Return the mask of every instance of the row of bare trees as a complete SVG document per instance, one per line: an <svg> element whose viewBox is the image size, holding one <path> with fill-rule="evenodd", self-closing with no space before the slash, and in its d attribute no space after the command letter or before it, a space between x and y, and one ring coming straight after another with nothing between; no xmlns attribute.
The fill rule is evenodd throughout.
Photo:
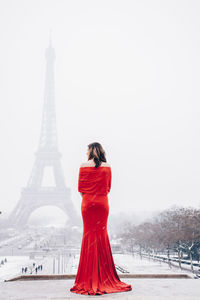
<svg viewBox="0 0 200 300"><path fill-rule="evenodd" d="M192 271L193 269L192 260L197 260L199 263L200 255L200 208L173 206L172 207L161 212L154 217L150 221L146 221L137 225L127 222L118 236L122 239L122 243L129 243L129 245L132 249L138 246L141 254L142 251L152 253L167 253L168 259L169 259L170 252L177 254L180 268L181 266L181 260L184 253L186 259L190 259Z"/></svg>

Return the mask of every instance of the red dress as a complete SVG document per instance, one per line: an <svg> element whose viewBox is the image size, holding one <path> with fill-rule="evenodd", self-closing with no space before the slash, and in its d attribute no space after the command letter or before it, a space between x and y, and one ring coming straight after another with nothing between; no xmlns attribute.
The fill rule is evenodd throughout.
<svg viewBox="0 0 200 300"><path fill-rule="evenodd" d="M78 269L74 285L70 290L71 292L88 295L103 294L128 291L132 290L132 286L121 281L116 271L111 250L107 229L107 222L109 211L108 194L111 187L111 170L110 166L99 166L98 168L87 166L81 166L79 170L78 191L83 193L82 199L81 210L83 222L83 233L80 256Z"/></svg>

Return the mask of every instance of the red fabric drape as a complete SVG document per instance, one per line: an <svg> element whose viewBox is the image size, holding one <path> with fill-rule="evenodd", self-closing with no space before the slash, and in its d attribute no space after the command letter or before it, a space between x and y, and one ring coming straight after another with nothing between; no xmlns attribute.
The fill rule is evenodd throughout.
<svg viewBox="0 0 200 300"><path fill-rule="evenodd" d="M111 176L112 178L111 172L111 168L109 167L98 167L97 169L94 167L80 167L79 172L78 187L78 191L83 193L100 195L106 195L110 192L111 186Z"/></svg>

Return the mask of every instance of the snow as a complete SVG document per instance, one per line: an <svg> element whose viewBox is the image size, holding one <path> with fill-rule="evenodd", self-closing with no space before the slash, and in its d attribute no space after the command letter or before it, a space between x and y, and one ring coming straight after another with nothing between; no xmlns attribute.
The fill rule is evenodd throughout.
<svg viewBox="0 0 200 300"><path fill-rule="evenodd" d="M6 256L8 262L0 267L0 282L23 274L21 272L22 267L28 266L28 270L27 275L30 274L33 269L33 261L36 265L43 264L43 270L41 271L39 270L37 274L47 275L51 274L63 274L61 273L70 274L76 274L77 272L80 254L70 256L65 258L65 260L63 263L63 258L61 255L60 262L60 270L58 273L58 260L59 259L55 258L55 269L53 273L53 257L37 258L31 259L27 256ZM142 261L139 256L134 256L127 254L113 254L113 257L116 267L119 266L123 268L132 274L139 274L146 273L150 274L154 273L158 274L171 273L186 273L191 274L188 267L188 271L172 267L171 270L167 263L156 261L150 260L146 258L142 258ZM62 268L62 263L63 265L65 261L65 268ZM0 261L6 257L1 256ZM118 269L119 276L121 273ZM35 272L32 273L35 274Z"/></svg>
<svg viewBox="0 0 200 300"><path fill-rule="evenodd" d="M192 279L123 279L122 281L132 285L132 291L102 295L101 297L108 299L116 299L116 298L124 300L130 299L139 300L200 300L200 285L198 280ZM42 300L47 299L51 300L72 299L93 299L97 296L90 296L74 294L70 290L74 283L74 280L37 280L33 281L22 281L4 282L0 282L0 300Z"/></svg>
<svg viewBox="0 0 200 300"><path fill-rule="evenodd" d="M22 275L22 273L21 271L22 267L28 267L28 271L27 274L30 274L31 270L33 270L33 262L37 263L36 264L36 265L44 263L44 259L29 259L29 256L0 256L0 261L4 260L6 258L7 260L8 261L3 264L5 265L1 265L0 270L0 282L15 277Z"/></svg>
<svg viewBox="0 0 200 300"><path fill-rule="evenodd" d="M154 273L159 274L186 273L191 274L191 272L189 272L189 268L188 266L188 271L184 270L180 270L180 268L170 268L167 263L154 260L145 258L140 259L140 256L138 255L133 256L128 254L113 254L113 257L115 265L123 268L132 274L144 274L142 273L152 274ZM71 262L71 263L73 267L68 271L72 271L68 274L75 274L77 270L80 255L76 255L74 259ZM116 271L120 274L122 272Z"/></svg>
<svg viewBox="0 0 200 300"><path fill-rule="evenodd" d="M74 280L47 280L17 281L5 282L2 280L21 275L21 266L27 266L31 267L33 262L37 264L43 263L43 270L38 272L38 274L52 274L53 268L53 257L47 257L43 259L31 259L27 256L7 256L7 263L0 267L0 300L42 300L47 299L56 300L76 298L79 299L83 299L83 295L78 295L70 292L70 288L74 285ZM118 297L121 299L148 300L200 300L200 284L198 279L188 279L164 278L160 279L156 278L121 278L121 281L132 284L132 291L120 293L107 294L100 296L111 300ZM139 256L134 256L126 254L113 254L115 264L127 270L131 273L136 274L169 273L167 274L181 273L181 269L173 268L171 270L167 264L145 258L141 260ZM79 260L79 255L73 255L64 261L66 262L65 274L76 274ZM90 299L94 296L88 296L84 295L84 299ZM121 272L117 271L120 277ZM5 258L0 256L0 260ZM191 271L187 273L191 275Z"/></svg>

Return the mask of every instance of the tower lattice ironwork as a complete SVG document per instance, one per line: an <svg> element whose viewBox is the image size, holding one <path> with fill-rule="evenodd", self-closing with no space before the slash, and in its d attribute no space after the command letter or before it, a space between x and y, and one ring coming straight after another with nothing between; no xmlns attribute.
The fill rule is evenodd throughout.
<svg viewBox="0 0 200 300"><path fill-rule="evenodd" d="M50 36L49 46L46 50L45 54L46 60L46 70L45 79L44 98L43 111L40 138L37 152L35 153L36 157L31 174L26 187L21 189L21 196L16 206L11 213L9 217L9 225L19 227L23 226L27 223L30 216L34 210L40 207L49 205L58 207L65 212L68 217L68 223L72 225L76 225L80 223L79 217L75 209L71 199L71 192L70 188L66 187L64 175L61 165L60 159L62 155L58 150L56 123L55 98L54 70L55 56L55 52L51 42L51 38ZM44 175L44 171L46 167L51 167L53 171L55 182L55 186L42 186L42 183Z"/></svg>

